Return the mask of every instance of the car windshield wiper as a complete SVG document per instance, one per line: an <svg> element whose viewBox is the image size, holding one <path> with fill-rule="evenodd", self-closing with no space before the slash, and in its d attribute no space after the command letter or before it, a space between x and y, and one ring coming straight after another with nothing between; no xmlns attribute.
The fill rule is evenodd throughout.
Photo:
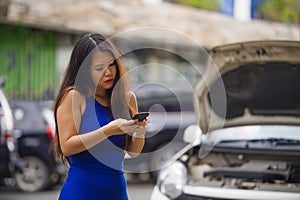
<svg viewBox="0 0 300 200"><path fill-rule="evenodd" d="M246 144L253 143L267 143L271 144L275 146L280 145L300 145L300 140L293 139L281 138L268 138L264 139L254 139L246 140L248 139L231 140L224 140L219 142L219 144L237 143L248 143Z"/></svg>

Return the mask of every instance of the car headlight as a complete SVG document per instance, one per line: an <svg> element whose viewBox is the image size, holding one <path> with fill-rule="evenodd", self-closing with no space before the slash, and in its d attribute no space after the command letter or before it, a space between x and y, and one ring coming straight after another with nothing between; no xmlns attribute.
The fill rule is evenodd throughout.
<svg viewBox="0 0 300 200"><path fill-rule="evenodd" d="M187 179L187 170L184 164L178 161L176 161L176 162L169 166L161 170L158 179L158 187L161 193L172 199L174 199L181 195L182 191Z"/></svg>

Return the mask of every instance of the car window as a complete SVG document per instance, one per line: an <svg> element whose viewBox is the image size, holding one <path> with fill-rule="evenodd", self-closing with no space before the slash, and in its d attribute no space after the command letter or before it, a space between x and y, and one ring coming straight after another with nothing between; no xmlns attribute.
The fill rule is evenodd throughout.
<svg viewBox="0 0 300 200"><path fill-rule="evenodd" d="M139 111L150 111L159 112L161 111L170 112L193 111L193 99L192 90L187 90L187 88L183 88L179 86L176 88L169 86L162 85L158 84L149 84L151 85L146 85L139 88L135 91L137 98L138 103ZM164 110L158 110L162 108Z"/></svg>
<svg viewBox="0 0 300 200"><path fill-rule="evenodd" d="M171 95L169 96L165 96L157 98L158 97L150 98L138 98L138 102L139 110L142 111L149 111L151 108L152 107L156 105L161 105L159 106L163 107L166 112L174 112L189 111L193 111L193 101L191 96L180 97L176 97L176 96ZM159 110L152 110L154 111L158 111L159 113Z"/></svg>
<svg viewBox="0 0 300 200"><path fill-rule="evenodd" d="M45 128L45 120L42 114L42 109L39 105L38 103L34 102L19 100L11 100L10 102L13 113L16 120L16 127L18 128L22 127L22 130L30 132L31 131L32 131L39 132L37 131L43 132Z"/></svg>

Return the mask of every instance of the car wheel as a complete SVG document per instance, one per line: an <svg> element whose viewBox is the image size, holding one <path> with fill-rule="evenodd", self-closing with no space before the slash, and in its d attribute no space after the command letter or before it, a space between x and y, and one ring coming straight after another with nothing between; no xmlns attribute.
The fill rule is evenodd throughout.
<svg viewBox="0 0 300 200"><path fill-rule="evenodd" d="M15 175L16 184L17 188L23 191L29 192L33 192L45 189L49 184L49 171L45 163L40 159L36 157L24 157L23 159L24 163L24 167L22 171L23 172L17 172Z"/></svg>
<svg viewBox="0 0 300 200"><path fill-rule="evenodd" d="M156 179L158 175L159 171L166 163L169 160L180 150L186 145L183 143L178 142L174 142L167 147L165 148L158 148L159 150L155 152L151 159L150 166L151 174L154 179Z"/></svg>

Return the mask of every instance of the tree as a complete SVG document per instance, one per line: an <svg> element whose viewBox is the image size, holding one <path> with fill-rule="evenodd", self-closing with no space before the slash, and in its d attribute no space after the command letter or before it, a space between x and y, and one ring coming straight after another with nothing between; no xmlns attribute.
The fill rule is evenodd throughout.
<svg viewBox="0 0 300 200"><path fill-rule="evenodd" d="M260 12L263 19L266 19L276 21L287 22L300 24L300 1L298 0L266 0L264 1L263 1L259 9Z"/></svg>
<svg viewBox="0 0 300 200"><path fill-rule="evenodd" d="M220 9L220 4L219 0L172 0L173 3L176 3L191 6L197 8L210 10L219 11Z"/></svg>

